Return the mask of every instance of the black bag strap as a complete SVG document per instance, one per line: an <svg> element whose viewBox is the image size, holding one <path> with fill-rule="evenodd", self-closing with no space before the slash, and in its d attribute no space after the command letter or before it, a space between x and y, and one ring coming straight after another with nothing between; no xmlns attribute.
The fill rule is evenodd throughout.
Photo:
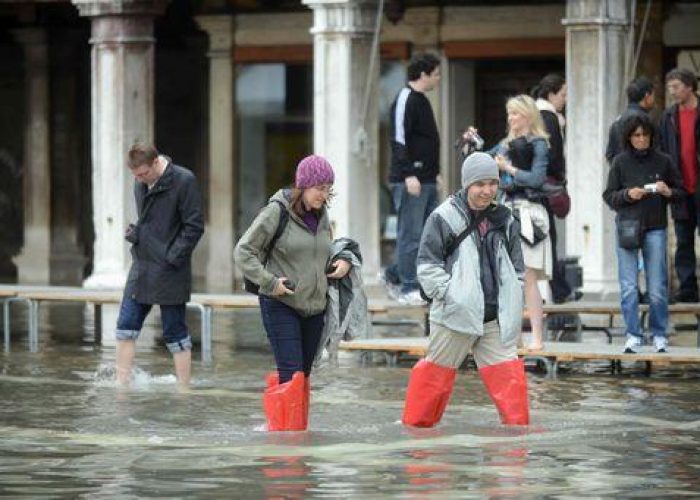
<svg viewBox="0 0 700 500"><path fill-rule="evenodd" d="M444 256L446 260L460 245L477 227L485 217L487 212L491 207L487 207L486 209L481 211L474 217L472 219L466 229L456 238L452 241L450 245L446 248Z"/></svg>
<svg viewBox="0 0 700 500"><path fill-rule="evenodd" d="M274 200L271 202L278 204L280 207L280 216L277 228L265 251L265 257L262 263L265 267L271 251L282 234L288 222L289 214L286 208L282 202L278 200Z"/></svg>

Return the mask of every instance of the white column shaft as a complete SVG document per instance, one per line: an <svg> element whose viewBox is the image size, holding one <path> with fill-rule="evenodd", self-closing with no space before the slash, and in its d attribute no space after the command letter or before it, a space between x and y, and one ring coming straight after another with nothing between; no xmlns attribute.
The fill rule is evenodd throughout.
<svg viewBox="0 0 700 500"><path fill-rule="evenodd" d="M200 27L208 33L210 41L209 62L209 189L208 226L205 234L208 235L208 255L206 277L207 290L220 293L232 291L234 276L232 256L234 240L234 208L237 204L237 191L234 187L234 93L233 64L231 54L233 43L233 20L232 16L202 16L197 18Z"/></svg>
<svg viewBox="0 0 700 500"><path fill-rule="evenodd" d="M154 69L154 41L152 35L152 16L105 16L92 19L92 115L93 211L95 234L93 274L84 282L87 287L122 287L131 262L127 244L123 237L125 226L136 221L136 211L133 193L133 179L126 165L126 152L136 142L152 142L154 117L153 104Z"/></svg>
<svg viewBox="0 0 700 500"><path fill-rule="evenodd" d="M50 280L50 226L51 190L49 118L50 109L49 96L49 64L48 49L45 32L37 29L28 29L15 31L16 39L23 44L25 59L26 99L26 114L24 140L23 182L24 186L24 245L20 255L15 258L18 270L18 283L48 284Z"/></svg>
<svg viewBox="0 0 700 500"><path fill-rule="evenodd" d="M613 213L602 200L602 193L607 183L608 169L604 154L609 126L617 114L620 91L624 86L625 37L627 20L626 3L613 0L569 0L567 7L566 32L566 58L568 95L567 114L567 172L572 200L572 209L566 223L566 243L569 254L579 254L584 276L584 291L604 296L618 290L617 279Z"/></svg>
<svg viewBox="0 0 700 500"><path fill-rule="evenodd" d="M379 238L378 169L378 118L376 105L379 61L377 56L372 74L368 80L376 6L374 2L340 0L335 2L304 1L314 10L314 26L312 30L314 37L314 151L328 159L335 169L336 177L335 187L336 197L332 200L331 215L336 237L347 236L359 242L363 257L363 273L368 281L375 280L380 266ZM370 99L363 117L366 86L370 84Z"/></svg>

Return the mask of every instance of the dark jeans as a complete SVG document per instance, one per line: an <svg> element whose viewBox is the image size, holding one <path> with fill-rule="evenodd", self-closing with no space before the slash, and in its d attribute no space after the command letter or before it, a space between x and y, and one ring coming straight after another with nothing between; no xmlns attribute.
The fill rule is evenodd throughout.
<svg viewBox="0 0 700 500"><path fill-rule="evenodd" d="M687 196L685 202L687 207L688 219L684 220L676 220L674 224L676 236L675 267L676 273L680 284L679 293L687 298L698 298L698 289L696 273L695 236L699 225L697 205L696 204L695 195L692 194Z"/></svg>
<svg viewBox="0 0 700 500"><path fill-rule="evenodd" d="M322 313L308 317L303 317L292 308L275 299L261 295L259 299L263 323L273 351L281 384L290 380L296 371L303 371L305 375L309 376L319 346L324 324L324 314Z"/></svg>
<svg viewBox="0 0 700 500"><path fill-rule="evenodd" d="M552 274L552 278L549 282L553 300L556 302L563 302L571 295L572 291L571 287L566 280L564 266L559 264L557 250L557 232L553 212L547 207L549 219L550 237L552 249L552 259L553 265Z"/></svg>
<svg viewBox="0 0 700 500"><path fill-rule="evenodd" d="M186 304L177 305L160 305L161 316L163 327L163 334L168 350L173 353L191 350L192 344L186 322ZM117 340L137 340L145 319L153 306L149 304L142 304L125 295L122 300L117 322L116 335Z"/></svg>
<svg viewBox="0 0 700 500"><path fill-rule="evenodd" d="M387 268L385 276L387 281L396 284L401 283L401 293L407 293L418 289L417 274L417 255L424 224L430 214L436 207L438 202L436 183L422 183L420 196L413 196L408 193L404 183L392 183L392 197L394 206L398 216L397 226L396 255L395 264Z"/></svg>

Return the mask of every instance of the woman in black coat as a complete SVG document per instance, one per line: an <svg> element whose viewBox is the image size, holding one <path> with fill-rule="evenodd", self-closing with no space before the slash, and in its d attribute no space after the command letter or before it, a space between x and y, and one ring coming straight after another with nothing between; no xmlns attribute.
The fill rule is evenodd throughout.
<svg viewBox="0 0 700 500"><path fill-rule="evenodd" d="M620 286L621 306L626 328L627 339L624 352L635 352L643 343L642 327L639 320L638 259L641 250L650 306L649 325L657 352L666 352L667 346L668 303L667 276L667 209L669 202L683 198L685 194L679 174L672 165L670 157L653 148L655 129L647 115L633 115L623 125L624 151L616 156L610 171L603 197L608 206L616 212L618 276Z"/></svg>

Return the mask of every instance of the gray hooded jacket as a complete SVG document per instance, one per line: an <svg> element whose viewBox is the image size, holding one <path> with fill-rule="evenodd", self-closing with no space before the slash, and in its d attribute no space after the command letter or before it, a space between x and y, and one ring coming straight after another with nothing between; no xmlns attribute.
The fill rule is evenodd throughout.
<svg viewBox="0 0 700 500"><path fill-rule="evenodd" d="M483 323L485 304L481 280L482 271L478 247L479 236L474 232L462 241L459 247L449 256L445 257L445 249L469 226L470 216L464 198L460 196L452 196L442 203L429 217L424 228L417 259L418 278L426 295L433 299L430 310L430 321L444 326L454 331L479 336L483 335ZM521 330L523 303L523 283L524 265L519 235L520 231L519 224L507 207L498 206L496 212L505 216L505 225L496 237L491 239L493 246L486 251L494 252L498 287L498 318L502 341L507 344L516 340Z"/></svg>

